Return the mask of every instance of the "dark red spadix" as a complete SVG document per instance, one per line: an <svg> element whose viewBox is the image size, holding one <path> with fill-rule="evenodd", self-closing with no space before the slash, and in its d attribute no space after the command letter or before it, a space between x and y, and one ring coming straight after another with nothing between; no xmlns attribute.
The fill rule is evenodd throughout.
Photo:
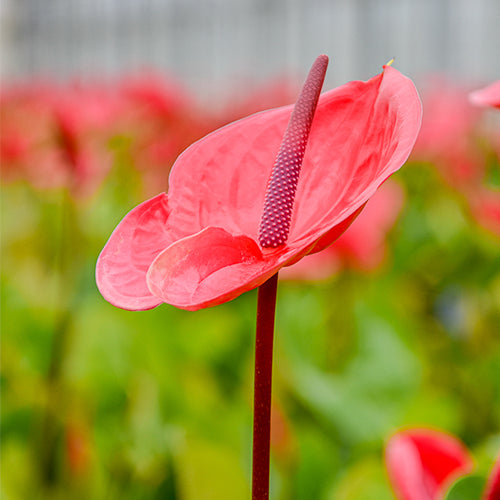
<svg viewBox="0 0 500 500"><path fill-rule="evenodd" d="M293 110L276 159L268 184L259 232L259 242L262 247L276 247L285 243L288 237L296 190L300 172L314 115L328 65L328 57L324 55L319 55L313 64Z"/></svg>

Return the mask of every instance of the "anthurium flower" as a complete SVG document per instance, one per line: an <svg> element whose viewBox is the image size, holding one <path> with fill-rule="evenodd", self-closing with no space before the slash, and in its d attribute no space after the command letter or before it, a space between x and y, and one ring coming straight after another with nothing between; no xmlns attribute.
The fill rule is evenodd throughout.
<svg viewBox="0 0 500 500"><path fill-rule="evenodd" d="M500 236L500 192L496 190L483 186L479 186L474 189L466 193L467 200L471 214L481 226L485 228L495 235Z"/></svg>
<svg viewBox="0 0 500 500"><path fill-rule="evenodd" d="M220 110L215 112L214 118L219 122L221 126L255 113L271 108L283 106L287 105L295 99L300 89L299 85L287 78L282 77L263 84L245 82L245 86L239 89L236 95L229 97L228 101L222 106Z"/></svg>
<svg viewBox="0 0 500 500"><path fill-rule="evenodd" d="M322 250L342 234L381 184L405 162L415 141L421 123L421 103L413 83L392 67L385 66L382 73L365 82L353 81L323 94L317 99L326 67L327 56L320 56L311 70L312 82L306 84L293 114L293 105L262 112L223 127L190 146L176 161L170 173L168 194L162 193L136 207L117 226L98 259L96 273L98 287L105 298L118 307L133 310L149 309L165 302L188 311L223 303L263 284L281 268L296 262L305 255Z"/></svg>
<svg viewBox="0 0 500 500"><path fill-rule="evenodd" d="M479 106L492 107L500 108L500 80L498 80L481 89L479 89L471 93L469 96L471 102Z"/></svg>
<svg viewBox="0 0 500 500"><path fill-rule="evenodd" d="M109 172L112 162L112 157L108 145L119 107L118 99L113 95L110 88L101 85L88 83L84 85L75 83L58 90L54 97L53 109L55 130L55 148L68 173L67 184L74 194L80 197L84 197L92 194L105 178Z"/></svg>
<svg viewBox="0 0 500 500"><path fill-rule="evenodd" d="M410 429L393 434L386 447L385 454L386 467L396 496L399 500L441 500L449 486L460 476L470 473L473 469L473 461L464 445L453 436L439 431L428 429Z"/></svg>
<svg viewBox="0 0 500 500"><path fill-rule="evenodd" d="M500 455L496 461L488 477L484 493L483 494L483 500L500 500Z"/></svg>
<svg viewBox="0 0 500 500"><path fill-rule="evenodd" d="M63 86L48 82L43 84L34 82L7 88L0 97L0 116L3 132L0 142L0 158L2 165L2 178L7 181L26 180L38 189L49 189L67 187L78 196L91 194L104 178L111 166L111 156L108 150L109 132L116 113L116 102L110 90L100 85L79 85Z"/></svg>
<svg viewBox="0 0 500 500"><path fill-rule="evenodd" d="M480 110L469 102L468 96L470 89L464 85L450 80L440 75L427 78L422 84L421 93L424 113L421 128L412 155L413 159L433 161L447 155L449 151L463 151L463 144L470 139L479 122L481 114Z"/></svg>
<svg viewBox="0 0 500 500"><path fill-rule="evenodd" d="M493 84L489 87L472 93L466 86L450 82L444 79L434 79L425 86L422 94L423 100L424 116L421 129L411 156L412 160L432 162L448 185L455 189L457 194L463 198L464 203L473 219L489 231L497 235L500 235L500 199L498 191L488 184L488 174L489 158L500 154L500 135L497 127L491 123L487 124L482 119L483 111L478 106L495 105L495 92L500 91L500 87Z"/></svg>
<svg viewBox="0 0 500 500"><path fill-rule="evenodd" d="M167 187L167 174L179 154L192 143L219 125L211 125L215 120L199 110L190 95L174 80L150 73L139 76L129 76L120 81L116 90L120 97L121 107L117 122L117 132L129 140L128 151L133 165L140 173L143 191L148 195L156 194L161 189Z"/></svg>
<svg viewBox="0 0 500 500"><path fill-rule="evenodd" d="M25 180L40 189L58 187L66 182L67 173L54 151L54 119L53 106L55 89L52 83L31 82L30 84L19 84L2 88L0 96L0 119L2 126L2 133L0 137L0 157L2 181L7 182Z"/></svg>
<svg viewBox="0 0 500 500"><path fill-rule="evenodd" d="M411 160L431 162L436 166L446 182L460 191L467 185L482 177L484 173L484 165L482 153L477 147L477 133L480 122L481 112L477 107L472 105L468 98L470 89L459 83L450 81L444 77L436 76L423 83L422 98L424 112L421 129L411 156Z"/></svg>

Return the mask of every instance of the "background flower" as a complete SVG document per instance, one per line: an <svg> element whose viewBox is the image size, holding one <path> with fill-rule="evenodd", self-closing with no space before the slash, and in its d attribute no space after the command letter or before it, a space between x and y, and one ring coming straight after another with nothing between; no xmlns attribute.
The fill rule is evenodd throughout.
<svg viewBox="0 0 500 500"><path fill-rule="evenodd" d="M500 108L500 80L498 80L481 89L476 90L470 94L470 99L472 103L481 106L490 106Z"/></svg>
<svg viewBox="0 0 500 500"><path fill-rule="evenodd" d="M472 459L465 447L460 441L451 435L437 430L413 428L395 433L387 443L385 454L386 467L397 498L403 500L438 500L444 498L454 481L472 472L475 467ZM498 462L491 471L486 488L482 486L477 492L485 500L497 498L500 493L498 481Z"/></svg>
<svg viewBox="0 0 500 500"><path fill-rule="evenodd" d="M464 85L458 85L442 79L435 78L428 81L423 90L424 117L421 131L411 158L417 162L427 162L435 166L445 182L452 188L456 196L460 198L467 214L482 227L497 235L499 222L498 183L500 168L499 143L500 129L496 120L489 120L484 111L476 105L470 95L470 88Z"/></svg>
<svg viewBox="0 0 500 500"><path fill-rule="evenodd" d="M387 181L375 194L369 201L361 213L336 242L322 252L308 256L297 263L284 269L280 276L286 279L294 279L317 280L328 279L333 274L343 269L356 269L362 271L372 271L382 265L387 255L386 237L401 211L404 203L404 194L401 186L393 181Z"/></svg>
<svg viewBox="0 0 500 500"><path fill-rule="evenodd" d="M395 434L389 441L386 448L386 464L390 478L398 498L405 500L434 500L443 498L448 487L460 476L469 473L473 470L473 462L464 446L456 439L450 435L426 429L415 429Z"/></svg>

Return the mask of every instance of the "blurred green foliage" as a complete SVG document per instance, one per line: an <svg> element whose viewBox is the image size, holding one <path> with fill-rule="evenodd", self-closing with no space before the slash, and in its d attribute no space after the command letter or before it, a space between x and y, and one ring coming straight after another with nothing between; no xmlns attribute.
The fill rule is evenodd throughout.
<svg viewBox="0 0 500 500"><path fill-rule="evenodd" d="M112 173L90 200L76 201L63 189L40 191L20 181L2 187L2 348L1 388L2 497L8 499L169 499L176 500L247 499L250 493L253 351L256 294L252 291L223 306L192 313L165 305L144 313L118 310L103 300L94 283L95 258L120 218L142 199L135 172L119 150ZM443 182L432 164L410 163L395 176L407 191L407 203L397 224L388 236L389 258L380 269L368 274L345 269L321 283L280 281L276 325L273 438L271 482L273 500L380 500L393 498L383 465L383 447L388 435L404 425L436 426L457 435L473 450L485 473L498 450L500 427L500 241L477 224L464 207L461 197Z"/></svg>

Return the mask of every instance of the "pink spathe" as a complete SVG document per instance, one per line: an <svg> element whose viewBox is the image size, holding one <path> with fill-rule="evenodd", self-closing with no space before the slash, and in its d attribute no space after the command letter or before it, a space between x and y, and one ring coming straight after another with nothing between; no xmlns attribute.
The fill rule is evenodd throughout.
<svg viewBox="0 0 500 500"><path fill-rule="evenodd" d="M421 103L413 82L391 67L385 66L382 73L365 82L354 81L325 93L320 96L312 125L297 187L287 241L276 248L262 248L259 244L259 229L268 183L293 107L287 106L262 112L223 127L190 146L176 161L170 173L168 194L162 193L133 209L116 228L98 259L96 273L98 287L105 298L118 307L133 310L149 309L165 302L183 309L194 310L223 303L261 285L281 268L296 262L305 255L322 250L342 234L380 185L405 162L415 142L421 124Z"/></svg>

